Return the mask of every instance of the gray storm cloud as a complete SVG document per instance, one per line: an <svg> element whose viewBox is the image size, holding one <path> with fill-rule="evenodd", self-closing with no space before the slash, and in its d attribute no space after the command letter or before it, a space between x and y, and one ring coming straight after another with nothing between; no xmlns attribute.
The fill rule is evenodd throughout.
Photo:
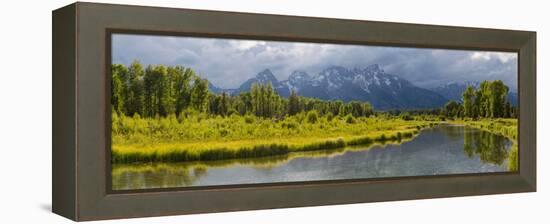
<svg viewBox="0 0 550 224"><path fill-rule="evenodd" d="M513 89L517 89L517 53L456 50L370 46L270 41L242 40L208 38L115 34L112 39L112 57L113 63L129 65L132 61L137 60L146 65L152 64L179 65L192 68L215 85L224 88L235 88L264 69L270 69L279 80L284 80L295 70L302 70L314 75L327 67L334 65L348 67L365 67L372 64L378 64L387 72L404 78L421 87L432 87L452 82L489 80L500 79Z"/></svg>

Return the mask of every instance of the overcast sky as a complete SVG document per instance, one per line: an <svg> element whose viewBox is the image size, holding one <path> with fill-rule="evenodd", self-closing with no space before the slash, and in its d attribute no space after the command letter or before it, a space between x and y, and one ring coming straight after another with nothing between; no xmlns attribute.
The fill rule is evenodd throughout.
<svg viewBox="0 0 550 224"><path fill-rule="evenodd" d="M286 80L293 70L305 71L311 75L316 74L325 68L333 65L351 68L357 67L361 68L373 64L377 64L388 73L402 77L421 87L433 87L451 82L492 80L497 79L502 80L513 89L517 89L517 53L432 49L370 46L331 44L306 43L205 38L177 37L124 34L114 34L112 40L112 62L128 65L134 60L138 60L145 65L153 64L178 65L192 68L216 86L224 88L235 88L264 69L270 69L279 80Z"/></svg>

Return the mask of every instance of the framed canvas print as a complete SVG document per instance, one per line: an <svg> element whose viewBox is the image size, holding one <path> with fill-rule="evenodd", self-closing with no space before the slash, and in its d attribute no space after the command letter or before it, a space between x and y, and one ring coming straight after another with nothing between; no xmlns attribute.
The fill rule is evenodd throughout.
<svg viewBox="0 0 550 224"><path fill-rule="evenodd" d="M53 12L53 212L75 220L87 220L368 202L536 191L536 70L536 36L535 32L254 14L84 3L75 3Z"/></svg>

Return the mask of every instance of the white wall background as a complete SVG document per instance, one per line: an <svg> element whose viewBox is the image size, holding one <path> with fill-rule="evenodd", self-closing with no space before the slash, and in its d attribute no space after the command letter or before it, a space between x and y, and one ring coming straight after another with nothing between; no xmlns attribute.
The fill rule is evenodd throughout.
<svg viewBox="0 0 550 224"><path fill-rule="evenodd" d="M234 223L242 224L253 223L473 223L548 223L550 195L549 182L550 161L548 152L550 144L550 120L542 115L550 113L550 87L550 80L545 74L548 70L550 41L549 8L544 1L486 1L468 0L454 1L392 0L362 1L342 0L334 1L262 0L233 0L229 1L201 0L178 1L130 0L99 1L100 2L247 12L401 22L511 29L530 30L538 32L538 164L538 193L533 193L423 200L286 209L133 219L109 221L101 221L101 223ZM36 1L3 1L0 10L0 66L0 167L0 223L67 223L70 221L50 213L51 203L51 10L73 3L68 0Z"/></svg>

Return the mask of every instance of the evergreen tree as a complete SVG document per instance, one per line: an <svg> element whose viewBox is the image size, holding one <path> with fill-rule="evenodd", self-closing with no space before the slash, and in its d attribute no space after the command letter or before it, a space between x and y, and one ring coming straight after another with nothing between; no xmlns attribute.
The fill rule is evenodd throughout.
<svg viewBox="0 0 550 224"><path fill-rule="evenodd" d="M292 115L296 115L300 111L299 104L299 98L295 91L293 90L292 89L290 96L289 94L288 103L288 114L292 116Z"/></svg>

